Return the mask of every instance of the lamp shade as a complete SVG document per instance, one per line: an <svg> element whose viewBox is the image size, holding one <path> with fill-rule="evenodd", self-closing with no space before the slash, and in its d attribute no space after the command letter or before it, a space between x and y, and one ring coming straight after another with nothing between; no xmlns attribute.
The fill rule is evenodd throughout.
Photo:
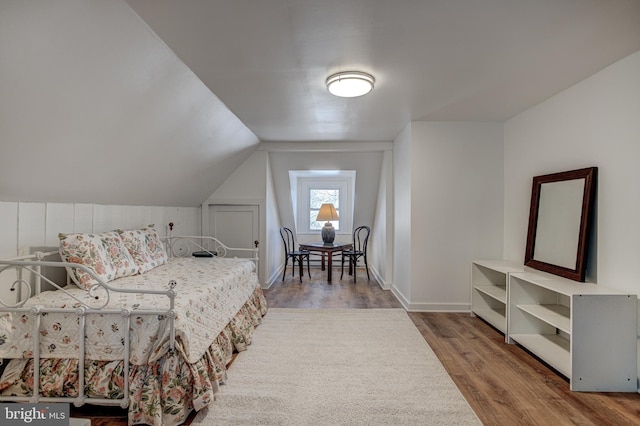
<svg viewBox="0 0 640 426"><path fill-rule="evenodd" d="M324 243L328 245L333 244L335 237L335 228L332 227L331 221L339 220L337 212L333 204L328 203L322 204L316 219L316 221L327 221L322 229L322 238Z"/></svg>
<svg viewBox="0 0 640 426"><path fill-rule="evenodd" d="M329 203L324 203L326 204L322 204L316 219L316 221L328 221L326 222L332 221L339 220L338 214L333 204Z"/></svg>

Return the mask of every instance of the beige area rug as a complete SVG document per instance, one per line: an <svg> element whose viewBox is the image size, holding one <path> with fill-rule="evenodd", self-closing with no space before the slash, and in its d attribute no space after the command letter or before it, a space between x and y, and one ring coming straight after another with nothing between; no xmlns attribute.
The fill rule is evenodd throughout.
<svg viewBox="0 0 640 426"><path fill-rule="evenodd" d="M251 345L247 351L240 353L228 371L228 379L213 403L195 417L192 425L467 425L481 424L476 416L404 310L400 309L323 310L283 309L271 308L256 331Z"/></svg>

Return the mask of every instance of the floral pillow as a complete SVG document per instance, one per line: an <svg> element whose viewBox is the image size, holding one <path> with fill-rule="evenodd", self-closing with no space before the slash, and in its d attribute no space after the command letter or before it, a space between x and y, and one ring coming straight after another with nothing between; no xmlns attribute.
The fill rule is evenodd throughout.
<svg viewBox="0 0 640 426"><path fill-rule="evenodd" d="M154 258L154 254L149 250L149 237L147 231L142 229L135 230L118 230L118 232L125 245L138 267L139 273L144 273L166 262L162 262L156 258ZM153 246L155 252L155 246Z"/></svg>
<svg viewBox="0 0 640 426"><path fill-rule="evenodd" d="M157 261L159 265L167 263L168 259L167 253L164 245L159 235L152 225L148 226L141 229L146 233L147 250L152 258Z"/></svg>
<svg viewBox="0 0 640 426"><path fill-rule="evenodd" d="M106 282L113 280L116 276L116 270L107 251L106 245L102 238L96 234L61 234L58 235L60 240L59 251L62 260L66 262L82 264L89 268L101 279ZM67 268L68 273L74 283L82 289L88 289L93 285L99 283L91 275L83 270L76 268Z"/></svg>
<svg viewBox="0 0 640 426"><path fill-rule="evenodd" d="M108 256L109 256L116 270L116 278L130 276L138 273L139 268L135 261L126 247L118 232L114 231L100 234L106 248Z"/></svg>

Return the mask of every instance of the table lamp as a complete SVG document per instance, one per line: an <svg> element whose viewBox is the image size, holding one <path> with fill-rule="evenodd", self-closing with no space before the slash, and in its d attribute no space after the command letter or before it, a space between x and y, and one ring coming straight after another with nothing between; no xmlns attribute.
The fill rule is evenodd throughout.
<svg viewBox="0 0 640 426"><path fill-rule="evenodd" d="M325 244L333 244L335 237L335 229L332 225L330 221L340 220L335 208L333 204L328 203L322 204L316 219L316 221L327 221L322 229L322 239Z"/></svg>

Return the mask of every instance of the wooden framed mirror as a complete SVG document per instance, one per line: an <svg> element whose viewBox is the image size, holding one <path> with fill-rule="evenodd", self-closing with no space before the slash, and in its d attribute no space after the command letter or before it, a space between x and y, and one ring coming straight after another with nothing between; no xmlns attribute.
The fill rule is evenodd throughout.
<svg viewBox="0 0 640 426"><path fill-rule="evenodd" d="M543 271L581 282L585 280L587 254L597 176L597 167L588 168L533 177L533 181L525 257L525 265Z"/></svg>

